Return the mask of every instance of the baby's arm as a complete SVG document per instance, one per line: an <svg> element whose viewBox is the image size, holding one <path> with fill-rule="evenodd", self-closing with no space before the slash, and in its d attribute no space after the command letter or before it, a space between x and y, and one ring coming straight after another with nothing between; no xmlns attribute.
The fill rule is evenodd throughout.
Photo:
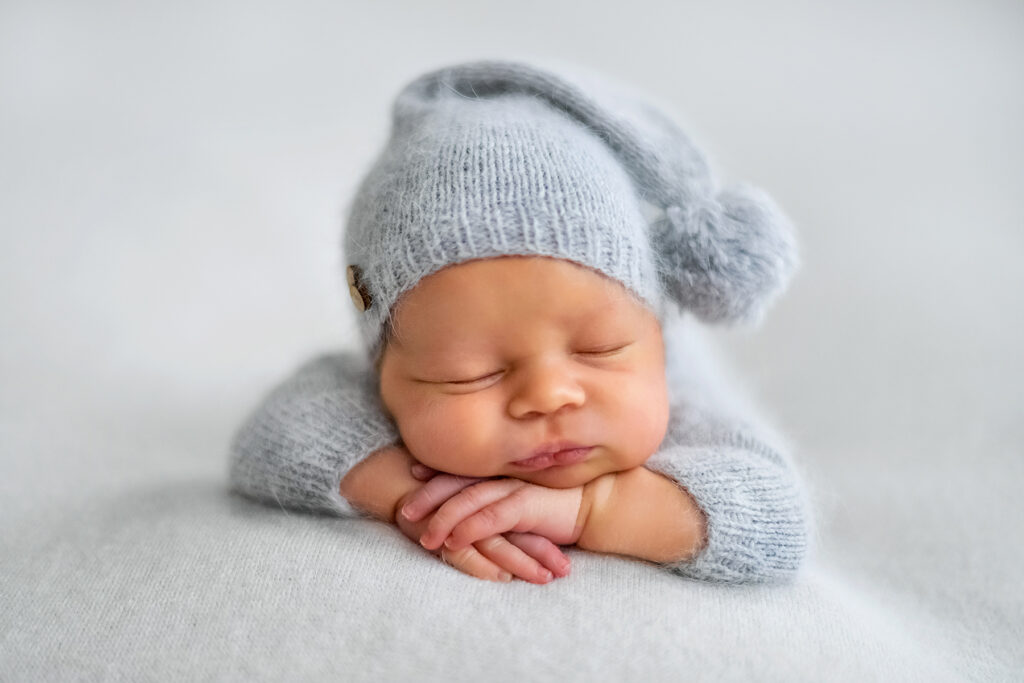
<svg viewBox="0 0 1024 683"><path fill-rule="evenodd" d="M423 483L412 477L411 466L416 462L406 449L398 446L389 446L374 453L353 467L342 480L340 486L341 495L355 507L374 517L391 523L395 522L396 507L403 498L421 487Z"/></svg>
<svg viewBox="0 0 1024 683"><path fill-rule="evenodd" d="M642 466L625 471L607 474L585 485L583 501L580 512L581 531L576 543L581 549L624 555L659 563L685 562L699 553L706 543L706 518L694 499L673 481Z"/></svg>
<svg viewBox="0 0 1024 683"><path fill-rule="evenodd" d="M595 481L587 527L579 544L590 549L643 557L663 564L676 573L698 579L727 582L760 582L790 578L799 568L807 552L811 519L802 483L784 449L771 445L769 434L736 417L728 417L696 403L675 406L669 433L660 450L640 468L608 476L606 482Z"/></svg>
<svg viewBox="0 0 1024 683"><path fill-rule="evenodd" d="M350 517L361 515L340 493L340 481L353 467L372 453L399 441L399 433L376 397L375 377L362 357L350 352L318 356L305 363L267 394L238 428L231 441L229 478L232 490L273 505L314 510Z"/></svg>

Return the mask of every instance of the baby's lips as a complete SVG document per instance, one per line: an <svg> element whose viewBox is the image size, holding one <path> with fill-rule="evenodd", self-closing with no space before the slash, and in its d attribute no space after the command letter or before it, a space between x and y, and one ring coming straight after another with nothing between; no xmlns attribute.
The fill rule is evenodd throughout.
<svg viewBox="0 0 1024 683"><path fill-rule="evenodd" d="M554 466L575 464L586 459L593 450L593 446L575 446L556 451L542 452L528 458L511 463L512 465L525 470L539 470Z"/></svg>

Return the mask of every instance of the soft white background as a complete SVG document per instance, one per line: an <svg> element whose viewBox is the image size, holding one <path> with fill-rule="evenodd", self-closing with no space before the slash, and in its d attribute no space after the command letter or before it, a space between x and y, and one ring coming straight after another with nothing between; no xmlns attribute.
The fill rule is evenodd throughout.
<svg viewBox="0 0 1024 683"><path fill-rule="evenodd" d="M988 663L978 675L997 677L1024 665L1023 549L1024 419L1024 5L1014 1L908 2L545 2L3 2L0 9L0 562L9 569L41 533L66 523L69 510L119 492L175 481L225 482L227 439L262 394L311 354L356 344L339 252L341 220L356 183L387 137L391 97L412 77L430 68L481 57L550 57L578 61L655 94L704 143L723 177L753 181L772 193L798 226L804 265L790 290L756 332L716 332L754 396L792 439L817 499L822 537L816 565L892 617L904 632L959 661Z"/></svg>

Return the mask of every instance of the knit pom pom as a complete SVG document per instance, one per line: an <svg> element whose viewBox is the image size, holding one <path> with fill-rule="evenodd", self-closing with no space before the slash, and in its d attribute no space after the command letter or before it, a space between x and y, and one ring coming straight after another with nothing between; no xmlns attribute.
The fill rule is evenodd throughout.
<svg viewBox="0 0 1024 683"><path fill-rule="evenodd" d="M659 255L659 267L666 291L682 307L708 323L738 323L753 325L758 324L771 301L784 290L799 262L792 225L771 198L761 190L747 185L736 185L724 189L710 199L687 202L685 206L670 206L652 226L652 237Z"/></svg>

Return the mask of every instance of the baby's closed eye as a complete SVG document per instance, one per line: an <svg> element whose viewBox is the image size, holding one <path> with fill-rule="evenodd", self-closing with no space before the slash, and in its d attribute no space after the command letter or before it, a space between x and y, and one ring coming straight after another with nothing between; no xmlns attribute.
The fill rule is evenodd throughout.
<svg viewBox="0 0 1024 683"><path fill-rule="evenodd" d="M462 385L474 384L484 382L488 380L496 379L506 372L503 370L495 370L482 375L480 375L466 379L455 379L443 380L439 383L449 384Z"/></svg>
<svg viewBox="0 0 1024 683"><path fill-rule="evenodd" d="M631 342L627 343L621 343L608 345L583 348L574 352L575 354L589 356L612 356L624 350L633 344Z"/></svg>
<svg viewBox="0 0 1024 683"><path fill-rule="evenodd" d="M477 391L487 388L498 382L505 373L505 369L498 369L478 374L466 373L461 375L457 373L452 373L439 379L417 379L416 382L437 387L444 390L449 390L458 393L465 393Z"/></svg>

